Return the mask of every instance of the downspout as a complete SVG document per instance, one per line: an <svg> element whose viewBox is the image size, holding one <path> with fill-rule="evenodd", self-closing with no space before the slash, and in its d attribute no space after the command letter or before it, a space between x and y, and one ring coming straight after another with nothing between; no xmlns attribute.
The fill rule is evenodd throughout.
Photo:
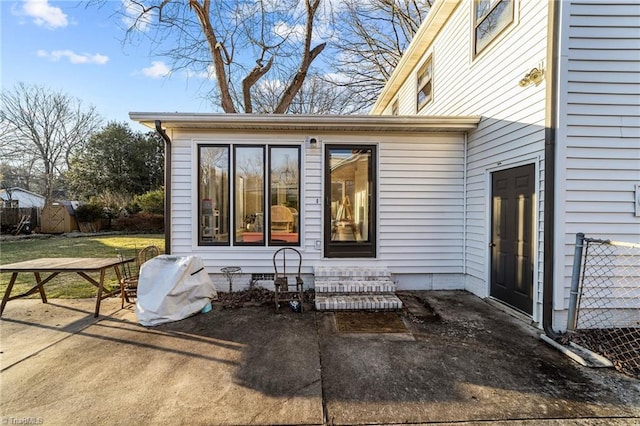
<svg viewBox="0 0 640 426"><path fill-rule="evenodd" d="M467 267L467 211L468 207L467 192L467 183L468 175L467 171L468 163L468 132L464 132L464 137L463 172L463 248L462 246L463 251L462 255L463 265L463 274L466 283Z"/></svg>
<svg viewBox="0 0 640 426"><path fill-rule="evenodd" d="M165 241L165 254L171 254L171 241L170 237L171 233L171 140L161 125L161 120L155 120L155 128L158 134L161 136L165 143L164 174L165 197L164 198L164 213Z"/></svg>
<svg viewBox="0 0 640 426"><path fill-rule="evenodd" d="M543 276L543 307L542 324L546 335L553 339L558 339L558 335L553 329L554 291L555 203L555 184L557 117L559 92L558 87L559 52L560 22L559 3L551 0L548 4L547 48L547 68L546 72L547 84L546 88L545 129L545 144L544 157L545 161L544 180L544 253Z"/></svg>

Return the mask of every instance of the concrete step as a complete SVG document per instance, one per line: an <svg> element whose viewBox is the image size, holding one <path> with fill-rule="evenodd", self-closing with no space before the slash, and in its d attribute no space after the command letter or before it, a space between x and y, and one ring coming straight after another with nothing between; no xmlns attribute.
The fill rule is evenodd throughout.
<svg viewBox="0 0 640 426"><path fill-rule="evenodd" d="M316 278L314 285L316 293L392 293L396 291L396 285L391 279L382 277L382 279L370 280L346 280L320 279Z"/></svg>
<svg viewBox="0 0 640 426"><path fill-rule="evenodd" d="M382 294L375 295L336 295L330 296L316 295L315 300L315 304L316 310L322 311L323 310L397 310L402 309L402 302L396 295Z"/></svg>
<svg viewBox="0 0 640 426"><path fill-rule="evenodd" d="M359 267L355 266L351 267L342 267L344 266L336 267L334 266L328 267L319 266L314 268L314 276L318 279L347 277L357 279L358 277L371 279L374 278L391 277L391 273L389 269L385 267L371 267L373 266Z"/></svg>

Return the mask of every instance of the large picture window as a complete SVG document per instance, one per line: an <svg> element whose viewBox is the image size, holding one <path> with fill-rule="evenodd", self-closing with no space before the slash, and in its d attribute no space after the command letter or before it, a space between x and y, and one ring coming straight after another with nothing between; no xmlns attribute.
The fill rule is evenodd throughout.
<svg viewBox="0 0 640 426"><path fill-rule="evenodd" d="M270 246L300 245L299 231L300 227L300 146L264 145L200 145L198 149L199 173L198 195L199 203L198 244L203 245Z"/></svg>
<svg viewBox="0 0 640 426"><path fill-rule="evenodd" d="M514 21L514 0L475 0L474 5L474 56L480 53L486 47L506 28Z"/></svg>

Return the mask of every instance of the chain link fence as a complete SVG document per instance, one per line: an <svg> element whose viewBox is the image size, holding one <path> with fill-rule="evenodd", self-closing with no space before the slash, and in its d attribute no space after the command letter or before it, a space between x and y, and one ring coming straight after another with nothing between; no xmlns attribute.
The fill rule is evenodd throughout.
<svg viewBox="0 0 640 426"><path fill-rule="evenodd" d="M589 238L581 234L577 234L567 332L566 339L608 358L618 371L640 379L640 244L636 244Z"/></svg>

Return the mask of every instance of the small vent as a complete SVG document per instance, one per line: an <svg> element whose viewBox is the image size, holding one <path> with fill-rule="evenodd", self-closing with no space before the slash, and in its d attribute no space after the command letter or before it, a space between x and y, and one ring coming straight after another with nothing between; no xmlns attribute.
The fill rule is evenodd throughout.
<svg viewBox="0 0 640 426"><path fill-rule="evenodd" d="M251 275L251 279L253 282L258 281L273 281L274 279L274 274L272 273L255 273Z"/></svg>

